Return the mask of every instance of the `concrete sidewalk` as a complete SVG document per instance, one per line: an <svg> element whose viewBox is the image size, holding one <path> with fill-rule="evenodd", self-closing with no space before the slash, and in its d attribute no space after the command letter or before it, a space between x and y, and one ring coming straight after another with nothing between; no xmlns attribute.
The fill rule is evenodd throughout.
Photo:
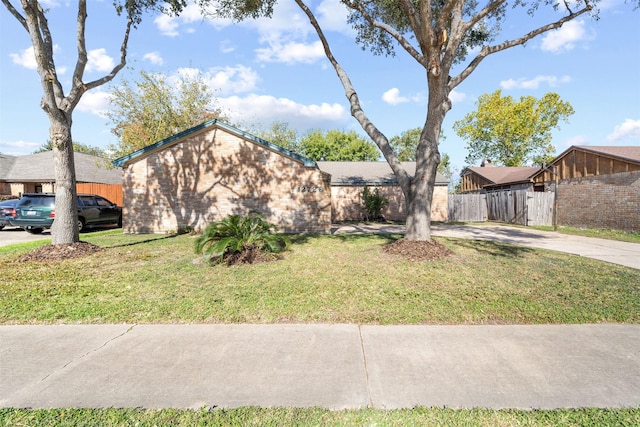
<svg viewBox="0 0 640 427"><path fill-rule="evenodd" d="M471 225L454 225L445 224L432 226L432 232L434 236L450 237L479 240L486 240L563 252L617 264L622 265L636 269L640 269L640 244L603 239L569 235L532 229L506 226ZM381 224L349 224L335 226L331 233L335 234L348 233L367 233L404 234L405 229L403 225Z"/></svg>
<svg viewBox="0 0 640 427"><path fill-rule="evenodd" d="M292 325L100 325L0 326L0 406L41 408L62 407L97 407L185 408L257 406L268 407L385 408L410 408L417 405L468 408L636 407L640 405L640 325L444 326L412 326Z"/></svg>

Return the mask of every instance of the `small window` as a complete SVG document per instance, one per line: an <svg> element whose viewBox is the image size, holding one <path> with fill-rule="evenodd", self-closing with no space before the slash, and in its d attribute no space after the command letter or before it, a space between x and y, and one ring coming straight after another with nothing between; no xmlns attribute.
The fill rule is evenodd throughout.
<svg viewBox="0 0 640 427"><path fill-rule="evenodd" d="M109 206L113 205L111 202L101 197L96 197L97 204L100 206Z"/></svg>
<svg viewBox="0 0 640 427"><path fill-rule="evenodd" d="M82 206L88 207L89 206L96 206L96 203L93 197L89 196L83 196L79 197L79 205Z"/></svg>

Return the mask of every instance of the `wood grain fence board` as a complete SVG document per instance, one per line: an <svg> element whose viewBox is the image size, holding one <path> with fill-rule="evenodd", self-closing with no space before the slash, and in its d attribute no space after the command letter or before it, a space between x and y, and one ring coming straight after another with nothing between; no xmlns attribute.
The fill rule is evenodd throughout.
<svg viewBox="0 0 640 427"><path fill-rule="evenodd" d="M99 195L120 206L124 205L123 204L123 193L121 184L110 184L88 183L80 183L76 185L76 189L78 193L87 194L94 194Z"/></svg>

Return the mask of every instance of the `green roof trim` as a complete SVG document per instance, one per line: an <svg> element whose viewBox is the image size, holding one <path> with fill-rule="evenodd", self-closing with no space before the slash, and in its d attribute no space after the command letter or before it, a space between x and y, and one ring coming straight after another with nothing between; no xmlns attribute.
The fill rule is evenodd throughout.
<svg viewBox="0 0 640 427"><path fill-rule="evenodd" d="M308 158L248 133L228 124L221 122L216 119L212 119L153 144L116 159L112 162L114 166L123 167L125 163L138 157L145 155L145 154L171 144L176 141L186 137L194 133L212 126L216 126L238 136L268 148L300 162L308 167L318 167L316 162Z"/></svg>

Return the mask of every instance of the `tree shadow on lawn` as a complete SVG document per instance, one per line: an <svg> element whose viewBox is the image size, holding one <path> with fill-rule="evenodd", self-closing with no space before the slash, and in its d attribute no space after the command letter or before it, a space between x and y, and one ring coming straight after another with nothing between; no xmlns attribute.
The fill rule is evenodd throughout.
<svg viewBox="0 0 640 427"><path fill-rule="evenodd" d="M497 257L518 258L535 251L536 249L527 247L490 241L484 240L475 240L451 238L440 238L452 244L448 246L455 252L456 247L460 247L470 249L483 254Z"/></svg>

